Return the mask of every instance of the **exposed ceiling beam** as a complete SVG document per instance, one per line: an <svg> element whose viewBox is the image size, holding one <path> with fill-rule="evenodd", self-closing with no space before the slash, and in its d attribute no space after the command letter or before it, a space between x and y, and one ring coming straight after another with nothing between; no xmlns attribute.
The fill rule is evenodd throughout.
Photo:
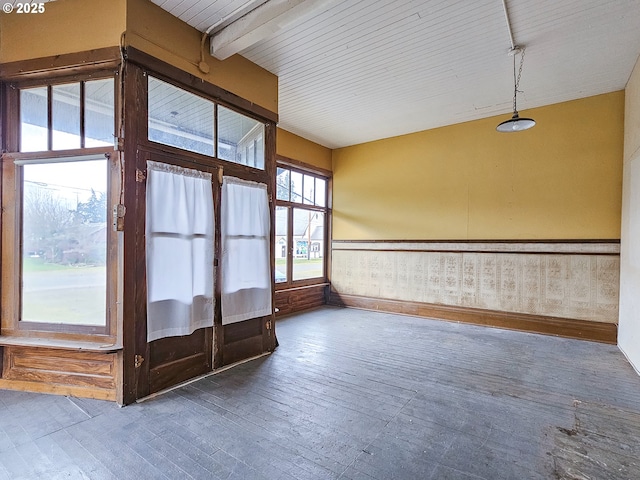
<svg viewBox="0 0 640 480"><path fill-rule="evenodd" d="M210 48L210 54L218 59L223 60L237 53L274 34L280 30L292 24L301 22L311 17L321 11L329 8L339 0L269 0L237 20L227 26L211 37Z"/></svg>
<svg viewBox="0 0 640 480"><path fill-rule="evenodd" d="M214 35L230 24L266 2L268 0L247 0L245 3L228 14L221 16L216 22L209 26L205 32L208 35Z"/></svg>

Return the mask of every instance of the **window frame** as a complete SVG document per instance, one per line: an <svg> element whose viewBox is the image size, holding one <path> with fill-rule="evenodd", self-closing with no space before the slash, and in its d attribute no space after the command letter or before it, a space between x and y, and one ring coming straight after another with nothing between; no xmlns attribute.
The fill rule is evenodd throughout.
<svg viewBox="0 0 640 480"><path fill-rule="evenodd" d="M3 144L8 151L2 154L1 177L0 183L2 188L1 202L3 211L1 227L2 261L0 266L3 282L0 298L2 303L3 316L0 320L0 332L4 336L46 338L75 341L98 341L104 343L115 343L117 338L117 326L120 321L118 304L121 293L118 286L121 274L119 244L119 236L111 224L111 207L121 202L120 198L122 177L120 153L111 146L56 150L52 150L51 112L51 98L48 99L49 109L47 150L27 152L21 152L21 131L20 92L24 89L46 86L49 96L54 85L84 82L95 80L113 79L114 97L114 137L116 134L119 115L119 98L118 77L113 70L101 70L89 73L33 79L29 79L5 85L3 99L7 105L3 135ZM55 163L55 159L67 160L71 157L104 157L107 164L107 231L106 256L105 321L103 325L80 325L26 321L20 321L22 307L22 290L23 179L21 166L14 163L38 163L44 161ZM84 129L80 129L80 146L85 144ZM81 97L81 115L84 115L83 97Z"/></svg>
<svg viewBox="0 0 640 480"><path fill-rule="evenodd" d="M118 113L118 88L117 77L112 71L102 72L90 75L53 78L37 81L32 80L11 84L12 89L18 90L15 94L15 114L17 118L8 120L8 122L15 121L15 131L17 136L11 144L8 150L24 154L30 153L49 152L63 153L67 151L78 151L109 147L86 147L86 120L85 97L85 83L91 81L113 79L114 97L114 141L116 134L116 128ZM79 130L80 144L79 148L69 149L53 149L53 143L52 130L54 118L52 109L53 97L53 87L63 85L80 83L79 108ZM48 128L47 149L36 151L22 151L20 97L20 91L34 88L47 88L47 104L48 110L47 114Z"/></svg>
<svg viewBox="0 0 640 480"><path fill-rule="evenodd" d="M287 211L287 280L283 282L274 282L276 291L280 291L300 287L325 284L329 283L330 260L331 204L332 176L330 171L310 166L302 162L278 155L276 155L276 169L274 177L275 208L286 207ZM294 256L293 233L293 223L294 209L324 213L324 236L323 275L319 277L297 280L293 280L293 260ZM277 199L277 168L279 168L302 174L306 175L325 180L324 207L304 203L304 197L301 202L291 201L291 189L288 201ZM276 230L274 227L274 247L277 248L275 237ZM275 250L274 252L274 278L275 276Z"/></svg>

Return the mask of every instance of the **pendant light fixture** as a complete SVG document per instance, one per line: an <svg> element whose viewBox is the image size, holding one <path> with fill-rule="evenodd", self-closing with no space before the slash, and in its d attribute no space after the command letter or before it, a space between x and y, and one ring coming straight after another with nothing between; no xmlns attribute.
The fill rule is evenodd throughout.
<svg viewBox="0 0 640 480"><path fill-rule="evenodd" d="M511 46L508 55L513 57L514 96L513 99L513 114L512 118L499 124L495 129L499 132L508 133L526 130L535 126L536 122L532 119L519 117L516 101L522 70L524 58L525 48L518 46L514 43L514 39L508 12L506 0L502 0L502 4L508 32ZM519 53L521 55L519 70L516 78L516 57Z"/></svg>
<svg viewBox="0 0 640 480"><path fill-rule="evenodd" d="M511 133L526 130L533 127L536 123L534 119L520 117L517 108L517 96L522 70L525 50L523 47L513 46L509 51L509 55L513 57L514 96L513 97L513 114L512 118L501 123L496 127L496 131L504 133ZM520 57L520 63L517 75L516 74L516 57L519 53Z"/></svg>

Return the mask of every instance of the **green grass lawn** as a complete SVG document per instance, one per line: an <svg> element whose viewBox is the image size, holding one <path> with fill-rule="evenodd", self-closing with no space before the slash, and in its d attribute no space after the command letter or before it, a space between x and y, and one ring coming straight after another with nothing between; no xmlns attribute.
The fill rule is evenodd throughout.
<svg viewBox="0 0 640 480"><path fill-rule="evenodd" d="M106 298L105 289L100 287L86 287L84 288L62 289L33 292L24 292L23 297L23 311L21 317L23 321L29 321L73 325L104 325L106 320Z"/></svg>
<svg viewBox="0 0 640 480"><path fill-rule="evenodd" d="M294 258L293 263L293 281L322 277L323 273L324 259L320 258L309 259L303 258ZM286 259L280 258L275 260L276 270L280 271L282 274L286 275Z"/></svg>
<svg viewBox="0 0 640 480"><path fill-rule="evenodd" d="M23 272L35 272L44 271L61 270L75 268L68 265L57 264L53 263L45 263L43 258L37 258L25 257L23 260Z"/></svg>
<svg viewBox="0 0 640 480"><path fill-rule="evenodd" d="M89 325L104 325L106 320L106 266L75 266L59 264L46 263L40 258L24 258L22 277L23 286L22 291L22 308L21 317L22 321L27 321L60 324Z"/></svg>
<svg viewBox="0 0 640 480"><path fill-rule="evenodd" d="M320 264L324 263L322 258L312 259L294 258L293 264Z"/></svg>
<svg viewBox="0 0 640 480"><path fill-rule="evenodd" d="M323 262L323 258L310 259L298 258L294 258L294 259L293 263L297 265L302 264L322 264ZM287 260L283 258L279 258L275 260L275 264L278 265L285 265Z"/></svg>

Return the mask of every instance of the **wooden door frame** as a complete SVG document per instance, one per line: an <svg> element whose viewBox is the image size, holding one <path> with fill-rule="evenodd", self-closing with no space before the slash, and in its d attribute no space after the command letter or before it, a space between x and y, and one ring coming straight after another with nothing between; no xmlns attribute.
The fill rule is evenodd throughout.
<svg viewBox="0 0 640 480"><path fill-rule="evenodd" d="M146 161L150 158L173 158L168 163L211 171L221 180L223 174L266 184L270 202L271 225L274 226L275 138L277 115L199 79L159 60L132 49L124 57L133 60L126 62L123 74L124 120L122 130L119 134L124 144L124 203L126 208L124 249L123 350L123 376L122 403L127 404L149 395L151 382L148 362L150 350L146 340L146 307L145 222L145 183ZM222 105L254 118L265 124L265 169L261 170L148 141L148 115L147 78L149 74ZM220 269L216 267L215 290L216 303L212 338L212 370L275 349L274 315L223 326L221 318L220 291ZM214 189L214 206L219 220L220 186ZM220 244L220 222L216 221L216 250ZM271 237L270 250L273 263L274 243ZM272 281L272 305L274 301L274 289Z"/></svg>

